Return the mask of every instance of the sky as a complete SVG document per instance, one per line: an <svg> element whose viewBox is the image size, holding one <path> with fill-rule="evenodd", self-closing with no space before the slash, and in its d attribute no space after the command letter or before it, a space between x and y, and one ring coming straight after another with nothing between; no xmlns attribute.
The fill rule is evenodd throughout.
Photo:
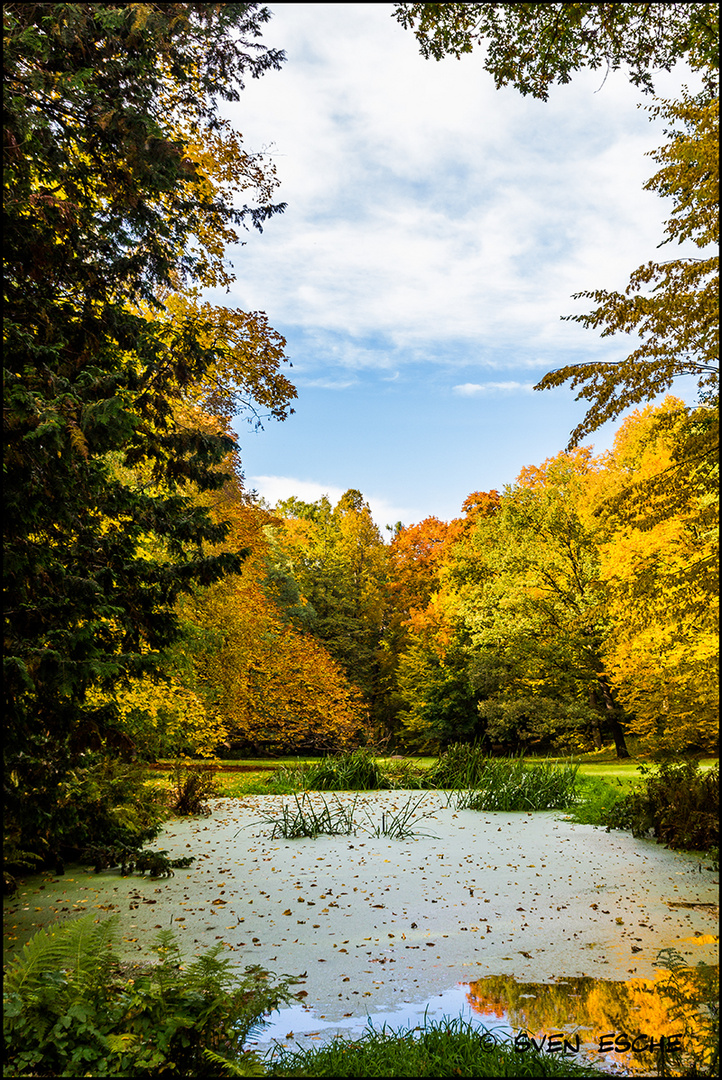
<svg viewBox="0 0 722 1080"><path fill-rule="evenodd" d="M239 101L222 107L251 152L264 152L275 167L287 209L227 252L237 280L210 298L245 311L265 311L272 327L285 337L297 397L294 414L281 423L270 419L258 433L240 421L237 429L246 484L271 504L293 495L310 502L327 493L333 504L349 487L362 491L379 526L458 516L468 493L511 485L521 469L561 452L586 408L567 387L536 393L532 386L549 370L573 362L623 359L635 346L627 335L606 338L560 316L590 311L594 301L572 299L574 291L624 288L633 269L655 257L672 204L642 187L659 166L645 154L664 142L662 127L643 107L651 102L620 73L580 72L569 85L552 87L547 103L523 96L512 88L496 89L477 52L461 59L423 60L414 37L392 18L393 4L273 4L263 41L286 52L284 69L247 82ZM687 70L655 76L656 92L670 97L693 78ZM599 452L609 448L621 420L601 428L588 442ZM681 381L674 391L690 403L695 399L693 383Z"/></svg>

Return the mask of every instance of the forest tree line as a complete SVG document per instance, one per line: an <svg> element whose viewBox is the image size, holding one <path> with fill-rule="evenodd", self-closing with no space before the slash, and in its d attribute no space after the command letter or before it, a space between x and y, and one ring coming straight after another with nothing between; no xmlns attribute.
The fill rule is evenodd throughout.
<svg viewBox="0 0 722 1080"><path fill-rule="evenodd" d="M177 605L184 632L164 671L169 681L138 679L121 692L118 732L147 757L199 752L229 756L328 751L368 742L400 752L436 751L452 742L482 739L496 752L584 752L612 742L624 757L630 735L636 750L652 755L715 749L718 691L716 603L716 470L678 464L684 446L713 424L713 411L669 397L662 404L635 411L619 428L612 451L595 456L591 448L579 447L524 470L503 492L473 492L452 522L430 517L414 525L397 524L391 543L386 543L360 491L349 489L334 507L326 496L311 503L292 497L271 508L246 493L237 473L211 501L213 514L233 525L220 550L247 551L241 571L189 593Z"/></svg>

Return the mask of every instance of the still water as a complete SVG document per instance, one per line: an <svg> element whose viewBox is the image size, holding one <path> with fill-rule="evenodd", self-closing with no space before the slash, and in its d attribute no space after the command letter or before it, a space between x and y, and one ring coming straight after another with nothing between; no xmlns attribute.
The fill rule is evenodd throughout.
<svg viewBox="0 0 722 1080"><path fill-rule="evenodd" d="M493 1045L493 1040L513 1045L526 1053L544 1052L562 1055L575 1062L597 1066L606 1073L628 1076L656 1076L659 1049L680 1050L687 1060L700 1059L714 1044L713 1013L718 996L719 966L704 966L673 976L668 968L660 968L657 978L616 981L588 977L559 979L552 983L521 982L507 975L458 984L420 1004L402 1001L394 1010L374 1013L364 1018L350 1015L340 1021L327 1020L324 1014L298 1005L271 1013L264 1028L248 1043L263 1055L277 1045L292 1049L324 1044L334 1037L358 1038L367 1027L395 1031L422 1028L426 1022L457 1018L477 1028L482 1045Z"/></svg>
<svg viewBox="0 0 722 1080"><path fill-rule="evenodd" d="M280 796L257 796L216 800L210 817L169 820L155 846L194 860L192 866L160 879L68 865L65 875L29 874L4 901L4 945L6 961L38 929L92 910L97 918L118 917L118 954L127 962L150 960L155 933L172 927L184 956L191 957L217 945L234 965L254 965L295 979L305 1005L279 1013L259 1036L258 1047L324 1041L336 1033L359 1034L370 1017L375 1027L409 1028L424 1020L460 1017L502 1035L525 1031L547 1050L563 1052L565 1037L577 1060L592 1060L608 1071L649 1074L655 1058L644 1039L683 1034L687 1050L705 1018L693 1003L713 1001L716 992L699 981L716 982L718 877L693 857L629 835L566 822L553 812L519 813L456 811L441 792L372 792L337 796L357 804L360 820L375 823L418 803L418 830L401 841L360 829L356 834L289 840L274 835L267 820L284 802ZM669 973L654 965L660 951L672 948L683 958L686 974L678 979L674 996L662 992Z"/></svg>

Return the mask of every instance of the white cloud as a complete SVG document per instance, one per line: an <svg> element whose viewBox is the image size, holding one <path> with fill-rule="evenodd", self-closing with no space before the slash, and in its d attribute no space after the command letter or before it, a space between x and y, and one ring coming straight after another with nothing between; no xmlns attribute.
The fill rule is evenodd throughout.
<svg viewBox="0 0 722 1080"><path fill-rule="evenodd" d="M513 367L524 361L524 350L598 352L611 346L580 326L560 322L560 315L587 309L570 294L585 288L623 288L631 271L649 257L662 237L663 204L641 187L656 166L644 154L664 138L635 107L640 96L621 73L612 73L601 90L599 72L580 73L571 86L555 88L548 104L495 88L476 55L437 63L421 59L415 40L392 19L389 4L279 4L264 37L288 51L285 69L249 83L232 115L253 149L271 138L288 212L267 227L262 237L250 236L238 263L237 303L267 311L272 321L313 336L318 348L304 348L300 362L318 369L398 367L408 360L434 362L439 344L467 359L469 346L515 352ZM661 75L671 85L681 77Z"/></svg>
<svg viewBox="0 0 722 1080"><path fill-rule="evenodd" d="M503 381L501 382L490 382L482 384L470 383L459 384L453 387L453 392L460 396L469 397L499 393L533 393L534 383L522 383L515 381Z"/></svg>
<svg viewBox="0 0 722 1080"><path fill-rule="evenodd" d="M254 490L273 507L280 501L294 496L305 502L314 502L326 495L333 506L337 503L347 489L312 481L285 476L274 476L258 475L247 477L247 487ZM407 525L426 516L418 510L397 506L384 498L363 494L369 505L373 519L380 530L385 540L390 539L385 526L401 521Z"/></svg>
<svg viewBox="0 0 722 1080"><path fill-rule="evenodd" d="M296 386L302 388L314 388L332 390L344 390L357 385L358 379L332 379L320 378L310 380L296 379Z"/></svg>

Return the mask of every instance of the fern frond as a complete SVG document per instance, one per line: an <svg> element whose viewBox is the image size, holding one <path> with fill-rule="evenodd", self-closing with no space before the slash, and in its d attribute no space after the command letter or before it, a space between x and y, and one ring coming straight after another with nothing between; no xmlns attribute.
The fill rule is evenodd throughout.
<svg viewBox="0 0 722 1080"><path fill-rule="evenodd" d="M139 1041L141 1035L130 1033L124 1033L120 1034L108 1034L104 1037L111 1052L119 1055L125 1053L135 1044Z"/></svg>
<svg viewBox="0 0 722 1080"><path fill-rule="evenodd" d="M110 948L119 916L114 916L96 923L94 914L90 913L80 918L39 930L23 947L19 955L11 960L5 974L5 985L7 990L14 991L23 996L39 991L49 976L65 970L75 979L91 979L97 975L99 965L103 975L115 960Z"/></svg>
<svg viewBox="0 0 722 1080"><path fill-rule="evenodd" d="M204 1048L203 1053L206 1058L223 1069L229 1075L235 1077L256 1077L265 1075L265 1069L255 1053L244 1053L240 1061L232 1061L215 1052L208 1048Z"/></svg>

